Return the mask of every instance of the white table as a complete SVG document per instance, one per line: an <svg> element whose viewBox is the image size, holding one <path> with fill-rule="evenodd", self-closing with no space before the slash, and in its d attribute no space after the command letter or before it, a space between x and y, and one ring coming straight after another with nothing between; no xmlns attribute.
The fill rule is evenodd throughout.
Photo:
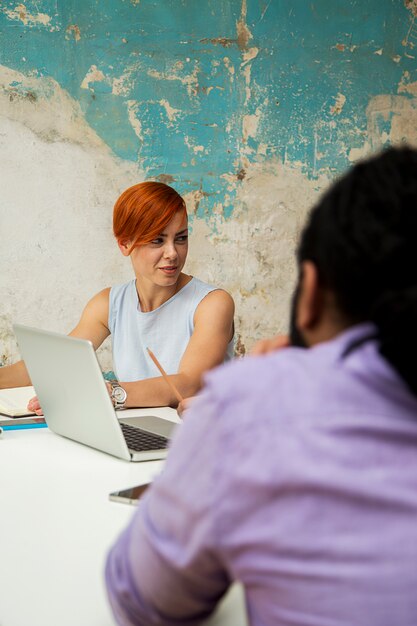
<svg viewBox="0 0 417 626"><path fill-rule="evenodd" d="M132 506L108 501L110 492L150 481L161 471L162 461L133 463L121 460L55 435L46 428L29 430L5 431L0 442L0 626L110 626L114 624L107 601L103 575L106 553L118 534L126 526L134 511ZM135 410L134 415L150 412L177 421L175 410L165 409ZM230 616L230 605L219 611ZM211 621L213 625L222 623L222 616ZM242 623L239 616L236 622L226 621L231 626ZM234 603L242 603L239 597Z"/></svg>

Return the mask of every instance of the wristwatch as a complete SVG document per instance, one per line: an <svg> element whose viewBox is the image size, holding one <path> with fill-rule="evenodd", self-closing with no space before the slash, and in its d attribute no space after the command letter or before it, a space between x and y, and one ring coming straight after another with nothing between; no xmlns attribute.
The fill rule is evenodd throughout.
<svg viewBox="0 0 417 626"><path fill-rule="evenodd" d="M114 380L108 380L112 388L111 394L111 398L113 405L115 409L124 409L127 397L127 393L125 389L121 387L117 380L113 379Z"/></svg>

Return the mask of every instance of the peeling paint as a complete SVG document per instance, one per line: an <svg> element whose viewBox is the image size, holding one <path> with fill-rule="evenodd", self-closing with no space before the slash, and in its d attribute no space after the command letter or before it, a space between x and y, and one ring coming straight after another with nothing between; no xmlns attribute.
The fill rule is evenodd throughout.
<svg viewBox="0 0 417 626"><path fill-rule="evenodd" d="M362 145L350 149L348 157L353 162L383 148L388 144L402 144L406 141L410 145L417 146L417 99L405 96L380 95L370 99L367 108L367 136Z"/></svg>
<svg viewBox="0 0 417 626"><path fill-rule="evenodd" d="M82 89L91 89L90 84L96 82L101 82L106 80L106 78L102 71L99 70L96 65L91 65L83 80L80 85Z"/></svg>
<svg viewBox="0 0 417 626"><path fill-rule="evenodd" d="M186 146L196 154L204 152L205 149L203 145L196 145L193 140L189 137L184 137L184 142Z"/></svg>
<svg viewBox="0 0 417 626"><path fill-rule="evenodd" d="M243 63L241 65L242 67L251 61L256 58L259 52L259 48L255 47L253 47L248 50L242 54L243 59Z"/></svg>
<svg viewBox="0 0 417 626"><path fill-rule="evenodd" d="M0 367L2 366L11 364L15 359L17 352L17 346L12 327L12 318L8 315L0 315Z"/></svg>
<svg viewBox="0 0 417 626"><path fill-rule="evenodd" d="M243 68L242 73L244 77L245 81L245 106L249 102L252 93L251 90L251 61L256 58L259 52L259 48L253 47L246 52L242 53L243 61L241 64L241 68Z"/></svg>
<svg viewBox="0 0 417 626"><path fill-rule="evenodd" d="M404 4L407 10L411 11L411 12L414 17L417 17L417 0L404 0Z"/></svg>
<svg viewBox="0 0 417 626"><path fill-rule="evenodd" d="M235 68L232 64L230 59L228 57L224 57L223 60L224 64L228 71L231 77L231 82L233 82L235 73Z"/></svg>
<svg viewBox="0 0 417 626"><path fill-rule="evenodd" d="M128 96L131 90L131 85L129 84L127 76L125 75L113 79L112 84L112 94L119 96Z"/></svg>
<svg viewBox="0 0 417 626"><path fill-rule="evenodd" d="M365 143L362 147L358 148L350 148L348 157L350 162L353 163L357 162L359 160L366 158L370 153L371 152L369 144Z"/></svg>
<svg viewBox="0 0 417 626"><path fill-rule="evenodd" d="M14 9L0 8L0 9L9 19L14 20L19 20L25 25L42 25L47 27L51 30L54 28L51 24L51 17L44 13L39 12L36 14L32 14L28 12L24 4L18 4Z"/></svg>
<svg viewBox="0 0 417 626"><path fill-rule="evenodd" d="M167 100L163 99L159 101L159 103L165 110L168 118L170 122L174 121L181 112L180 110L175 108L171 106Z"/></svg>
<svg viewBox="0 0 417 626"><path fill-rule="evenodd" d="M242 0L241 9L241 15L239 20L237 23L237 42L239 49L243 51L247 50L249 41L254 37L249 29L246 21L247 17L247 0Z"/></svg>
<svg viewBox="0 0 417 626"><path fill-rule="evenodd" d="M260 156L266 156L268 152L268 145L265 143L259 143L258 146L257 150L257 154Z"/></svg>
<svg viewBox="0 0 417 626"><path fill-rule="evenodd" d="M410 72L405 71L398 86L398 93L407 93L417 97L417 81L411 82L410 78L411 78Z"/></svg>
<svg viewBox="0 0 417 626"><path fill-rule="evenodd" d="M129 121L136 135L141 142L143 142L142 127L141 121L138 116L139 109L139 105L137 101L128 100L127 103L128 111L128 115Z"/></svg>
<svg viewBox="0 0 417 626"><path fill-rule="evenodd" d="M237 357L241 357L245 356L246 352L246 349L244 344L242 338L241 334L237 334L237 336L235 346L235 353Z"/></svg>
<svg viewBox="0 0 417 626"><path fill-rule="evenodd" d="M242 122L242 132L243 142L247 144L248 138L254 138L256 137L259 121L259 112L251 115L244 115Z"/></svg>
<svg viewBox="0 0 417 626"><path fill-rule="evenodd" d="M129 96L134 91L135 77L142 71L141 63L136 60L125 67L123 72L119 75L113 77L112 82L112 94L120 96Z"/></svg>
<svg viewBox="0 0 417 626"><path fill-rule="evenodd" d="M405 6L411 11L412 16L410 19L410 24L406 35L402 42L402 44L405 48L409 47L412 51L415 47L417 42L417 35L416 12L416 4L414 0L409 3L406 2ZM409 4L410 6L406 6Z"/></svg>
<svg viewBox="0 0 417 626"><path fill-rule="evenodd" d="M330 107L330 113L333 115L340 115L346 102L346 98L343 94L339 93L338 93L335 99L335 103L334 105Z"/></svg>
<svg viewBox="0 0 417 626"><path fill-rule="evenodd" d="M196 65L192 73L182 76L177 73L178 69L182 69L180 66L174 67L172 73L165 72L161 72L151 69L147 72L149 76L158 80L174 81L178 81L185 85L190 96L196 96L198 93L198 75L200 70L197 65Z"/></svg>
<svg viewBox="0 0 417 626"><path fill-rule="evenodd" d="M196 215L201 201L203 200L206 195L200 188L186 194L184 194L184 198L188 211L192 215Z"/></svg>
<svg viewBox="0 0 417 626"><path fill-rule="evenodd" d="M206 43L210 43L214 45L220 45L226 48L231 46L237 43L237 39L231 39L223 37L219 37L217 38L205 38L200 40L200 42L206 44Z"/></svg>
<svg viewBox="0 0 417 626"><path fill-rule="evenodd" d="M169 185L173 185L171 184L175 183L175 179L173 176L163 173L165 174L161 174L155 177L155 181L156 180L163 183Z"/></svg>
<svg viewBox="0 0 417 626"><path fill-rule="evenodd" d="M28 77L7 67L0 65L0 109L4 117L26 125L44 141L69 141L76 144L94 146L99 149L109 151L102 139L86 123L80 107L53 79L46 77L40 79L33 77Z"/></svg>
<svg viewBox="0 0 417 626"><path fill-rule="evenodd" d="M81 35L80 28L75 24L70 24L66 29L66 37L69 38L72 36L75 40L76 42L80 41L81 37Z"/></svg>
<svg viewBox="0 0 417 626"><path fill-rule="evenodd" d="M248 65L243 69L242 73L244 77L245 81L245 99L244 104L247 105L251 97L251 86L250 88L251 82L251 67L252 66Z"/></svg>

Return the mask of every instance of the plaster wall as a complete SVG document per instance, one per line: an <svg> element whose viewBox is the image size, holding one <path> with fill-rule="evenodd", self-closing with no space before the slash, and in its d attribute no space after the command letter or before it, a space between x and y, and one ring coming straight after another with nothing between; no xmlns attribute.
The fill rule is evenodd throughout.
<svg viewBox="0 0 417 626"><path fill-rule="evenodd" d="M11 327L12 320L67 333L76 323L85 302L98 290L130 278L129 262L119 255L111 234L111 213L114 200L125 187L150 177L174 185L187 199L192 230L187 271L229 290L236 300L237 352L243 354L258 338L287 329L288 305L295 279L294 248L307 211L333 178L354 161L392 142L417 142L416 3L410 0L361 0L298 2L239 0L197 2L190 0L108 0L97 3L83 0L41 0L23 3L0 2L1 55L0 60L0 266L0 365L18 358ZM112 368L108 344L99 352L104 369Z"/></svg>

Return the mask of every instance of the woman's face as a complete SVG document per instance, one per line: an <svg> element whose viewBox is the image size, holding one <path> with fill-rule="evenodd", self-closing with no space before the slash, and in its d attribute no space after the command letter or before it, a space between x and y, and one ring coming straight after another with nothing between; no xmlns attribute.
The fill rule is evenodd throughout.
<svg viewBox="0 0 417 626"><path fill-rule="evenodd" d="M171 286L176 284L185 263L188 251L188 222L186 214L182 210L177 212L159 236L148 244L142 245L134 248L130 255L132 263L135 273L138 278L147 279L152 283L159 286Z"/></svg>

